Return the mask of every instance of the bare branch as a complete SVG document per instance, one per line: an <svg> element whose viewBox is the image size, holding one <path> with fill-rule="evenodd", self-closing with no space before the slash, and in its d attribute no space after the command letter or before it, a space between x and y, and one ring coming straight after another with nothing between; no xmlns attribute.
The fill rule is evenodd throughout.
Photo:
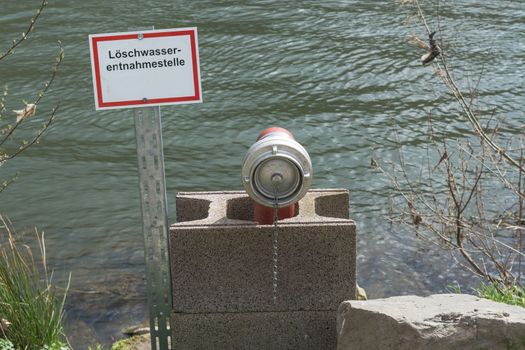
<svg viewBox="0 0 525 350"><path fill-rule="evenodd" d="M442 47L440 57L442 65L441 69L437 63L433 63L435 71L443 71L446 73L440 75L444 82L460 105L465 115L477 134L499 155L500 155L510 164L517 168L521 172L525 172L525 168L520 163L507 153L504 149L494 142L492 138L488 136L479 122L478 118L472 110L471 105L462 94L452 75L446 60L446 56ZM423 23L428 34L431 36L432 32L427 23L424 13L418 0L414 0L418 10L418 13Z"/></svg>
<svg viewBox="0 0 525 350"><path fill-rule="evenodd" d="M59 51L56 57L54 66L53 67L50 79L44 84L44 88L38 93L38 95L33 103L36 107L41 100L46 94L53 83L57 74L58 69L64 58L64 50L62 45L60 41L58 41ZM25 117L16 122L13 126L7 129L4 136L0 142L0 147L7 141L18 127L21 124L25 121Z"/></svg>
<svg viewBox="0 0 525 350"><path fill-rule="evenodd" d="M4 161L10 160L14 158L20 154L39 141L42 136L52 123L54 121L56 112L58 110L59 106L58 104L57 106L53 108L49 117L45 124L33 138L32 140L25 144L20 147L17 151L10 155L6 156L5 157L5 158L1 160Z"/></svg>
<svg viewBox="0 0 525 350"><path fill-rule="evenodd" d="M26 40L29 35L32 31L36 22L40 16L44 8L47 6L48 2L47 0L42 0L42 2L34 17L32 18L28 27L25 32L24 31L19 39L17 39L13 40L13 42L9 48L2 54L0 54L0 61L12 53L15 49L18 46L24 41Z"/></svg>

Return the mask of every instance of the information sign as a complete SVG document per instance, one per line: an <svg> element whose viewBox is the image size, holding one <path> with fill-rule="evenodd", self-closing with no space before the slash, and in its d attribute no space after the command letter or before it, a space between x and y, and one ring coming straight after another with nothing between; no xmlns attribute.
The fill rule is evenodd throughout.
<svg viewBox="0 0 525 350"><path fill-rule="evenodd" d="M166 105L202 102L199 66L197 28L180 28L176 29L153 30L104 34L95 34L89 35L89 39L95 102L97 110L108 109Z"/></svg>

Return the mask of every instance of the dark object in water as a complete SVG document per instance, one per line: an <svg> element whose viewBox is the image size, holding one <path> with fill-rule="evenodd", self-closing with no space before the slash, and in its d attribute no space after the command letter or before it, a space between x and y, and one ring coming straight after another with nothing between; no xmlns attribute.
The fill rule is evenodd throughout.
<svg viewBox="0 0 525 350"><path fill-rule="evenodd" d="M428 52L421 57L421 61L424 66L430 63L437 57L440 55L440 51L437 46L435 41L434 38L433 38L436 32L435 31L429 34L429 52Z"/></svg>

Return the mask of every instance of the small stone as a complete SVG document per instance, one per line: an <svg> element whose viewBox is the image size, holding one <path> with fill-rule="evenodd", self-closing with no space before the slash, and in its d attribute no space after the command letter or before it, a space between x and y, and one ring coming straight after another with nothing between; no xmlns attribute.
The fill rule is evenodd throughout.
<svg viewBox="0 0 525 350"><path fill-rule="evenodd" d="M4 333L8 329L11 324L12 323L7 320L2 318L0 318L0 333Z"/></svg>
<svg viewBox="0 0 525 350"><path fill-rule="evenodd" d="M150 333L150 328L146 326L142 325L137 325L129 327L128 327L123 330L122 333L130 336L141 335Z"/></svg>

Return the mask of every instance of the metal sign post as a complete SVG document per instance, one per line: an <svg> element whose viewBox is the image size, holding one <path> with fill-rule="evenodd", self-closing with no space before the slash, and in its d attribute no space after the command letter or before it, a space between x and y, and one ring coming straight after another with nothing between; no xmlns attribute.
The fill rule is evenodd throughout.
<svg viewBox="0 0 525 350"><path fill-rule="evenodd" d="M160 107L153 107L137 108L134 115L137 146L138 167L142 212L145 252L145 260L147 291L147 295L149 307L151 343L152 350L163 350L172 349L172 345L170 330L170 316L172 305L170 267L168 250L169 244L169 233L163 150Z"/></svg>
<svg viewBox="0 0 525 350"><path fill-rule="evenodd" d="M159 105L169 105L202 102L197 33L197 28L185 28L156 30L149 28L119 33L91 34L89 40L95 102L96 110L137 107L134 114L144 239L146 276L150 323L151 345L152 350L170 350L173 346L170 329L170 314L172 310L172 292L169 255L169 234L160 109Z"/></svg>

